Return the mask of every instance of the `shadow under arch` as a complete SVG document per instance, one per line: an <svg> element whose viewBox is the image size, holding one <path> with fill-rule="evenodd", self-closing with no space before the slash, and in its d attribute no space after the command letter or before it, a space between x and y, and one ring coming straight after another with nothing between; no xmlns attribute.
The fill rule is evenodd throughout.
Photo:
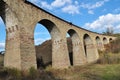
<svg viewBox="0 0 120 80"><path fill-rule="evenodd" d="M5 17L5 13L6 3L2 0L0 0L0 15L1 17ZM4 18L3 19L5 22ZM7 7L8 7L8 6L7 5Z"/></svg>
<svg viewBox="0 0 120 80"><path fill-rule="evenodd" d="M96 43L96 45L98 50L102 50L102 44L101 40L99 36L97 36L95 37Z"/></svg>
<svg viewBox="0 0 120 80"><path fill-rule="evenodd" d="M54 23L51 21L47 19L43 19L38 22L38 24L44 25L42 26L45 27L48 31L51 37L51 41L50 46L51 48L52 47L51 49L50 47L51 50L50 49L51 52L43 54L42 53L41 51L40 56L39 54L38 56L36 52L37 61L37 66L38 68L43 67L44 68L48 66L48 65L52 65L53 59L52 61L52 57L53 53L52 55L54 45L53 47L53 44L58 42L56 41L58 40L62 37L59 35L61 35L60 31L55 24L56 23ZM34 30L35 31L35 27ZM41 27L41 26L40 25L40 27ZM35 33L36 32L34 32L34 33Z"/></svg>
<svg viewBox="0 0 120 80"><path fill-rule="evenodd" d="M104 45L108 43L107 38L105 36L103 39L103 43Z"/></svg>
<svg viewBox="0 0 120 80"><path fill-rule="evenodd" d="M71 48L72 46L71 50L72 48L71 52L67 51L69 52L69 58L71 66L74 65L82 65L80 64L85 63L85 57L83 53L83 51L81 45L80 38L78 34L75 30L71 29L70 29L66 32L70 35L71 43L71 47L70 45L69 47L69 43L67 47L68 47L68 51L70 46ZM68 44L69 42L67 41Z"/></svg>
<svg viewBox="0 0 120 80"><path fill-rule="evenodd" d="M92 41L89 35L88 34L84 34L83 39L84 43L84 47L86 58L88 54L87 50L87 46L92 44Z"/></svg>
<svg viewBox="0 0 120 80"><path fill-rule="evenodd" d="M109 42L113 41L113 39L111 38L109 38Z"/></svg>
<svg viewBox="0 0 120 80"><path fill-rule="evenodd" d="M60 31L55 24L56 23L54 23L51 21L47 19L42 19L42 20L37 23L39 23L46 27L50 34L52 39L55 39L60 37L59 34L60 36Z"/></svg>
<svg viewBox="0 0 120 80"><path fill-rule="evenodd" d="M85 53L88 63L95 62L98 58L98 53L97 49L94 44L91 38L88 34L84 34L83 37L84 49Z"/></svg>

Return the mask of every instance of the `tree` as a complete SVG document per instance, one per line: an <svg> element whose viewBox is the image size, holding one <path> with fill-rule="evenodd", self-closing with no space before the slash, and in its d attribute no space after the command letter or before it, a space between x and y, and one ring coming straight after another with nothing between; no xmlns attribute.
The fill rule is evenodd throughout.
<svg viewBox="0 0 120 80"><path fill-rule="evenodd" d="M112 35L114 31L112 27L107 27L106 30L107 31L102 33L104 34L109 35Z"/></svg>

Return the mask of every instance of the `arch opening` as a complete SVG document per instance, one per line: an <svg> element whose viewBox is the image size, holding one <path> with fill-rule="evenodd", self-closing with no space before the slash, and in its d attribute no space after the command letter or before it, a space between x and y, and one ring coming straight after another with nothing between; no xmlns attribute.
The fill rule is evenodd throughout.
<svg viewBox="0 0 120 80"><path fill-rule="evenodd" d="M83 37L84 43L84 49L85 53L88 63L92 63L96 61L98 58L98 53L97 48L96 48L94 43L91 37L87 34L86 33Z"/></svg>
<svg viewBox="0 0 120 80"><path fill-rule="evenodd" d="M44 19L40 21L36 24L34 31L34 36L35 40L34 41L35 45L37 45L35 48L36 52L37 62L37 67L40 68L45 68L49 65L52 65L52 48L53 42L54 40L59 38L59 33L60 33L58 29L55 25L54 23L49 20L45 19ZM40 41L40 43L36 42L39 41Z"/></svg>
<svg viewBox="0 0 120 80"><path fill-rule="evenodd" d="M89 35L87 34L85 34L83 38L84 40L83 39L84 43L84 49L86 57L87 57L88 53L87 50L87 46L90 46L92 43L92 41Z"/></svg>
<svg viewBox="0 0 120 80"><path fill-rule="evenodd" d="M0 66L3 66L4 62L4 56L5 52L6 48L5 50L6 38L6 31L4 22L1 16L0 17L0 59L1 57L0 62L1 60L0 64L1 62Z"/></svg>
<svg viewBox="0 0 120 80"><path fill-rule="evenodd" d="M114 39L111 38L109 38L109 42L110 42Z"/></svg>
<svg viewBox="0 0 120 80"><path fill-rule="evenodd" d="M69 58L70 64L71 66L75 65L75 58L76 52L79 53L77 50L78 50L78 45L80 45L80 39L76 31L72 29L70 29L69 31L68 29L67 35L69 35L69 37L67 37L67 45L69 54ZM80 48L80 47L79 46L79 48Z"/></svg>
<svg viewBox="0 0 120 80"><path fill-rule="evenodd" d="M107 40L108 39L104 37L103 39L103 43L104 45L108 43Z"/></svg>
<svg viewBox="0 0 120 80"><path fill-rule="evenodd" d="M71 38L69 34L67 32L66 38L67 36L67 44L69 56L70 65L73 65L73 47Z"/></svg>
<svg viewBox="0 0 120 80"><path fill-rule="evenodd" d="M96 45L98 50L101 50L102 44L99 36L98 35L95 39L96 41Z"/></svg>

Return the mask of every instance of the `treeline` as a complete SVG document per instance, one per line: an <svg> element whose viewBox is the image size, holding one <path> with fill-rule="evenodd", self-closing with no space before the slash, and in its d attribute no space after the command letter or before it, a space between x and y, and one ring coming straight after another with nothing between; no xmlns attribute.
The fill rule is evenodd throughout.
<svg viewBox="0 0 120 80"><path fill-rule="evenodd" d="M115 53L119 53L120 51L120 34L113 34L111 35L117 37L117 39L112 41L108 44L105 45L106 51L107 52Z"/></svg>

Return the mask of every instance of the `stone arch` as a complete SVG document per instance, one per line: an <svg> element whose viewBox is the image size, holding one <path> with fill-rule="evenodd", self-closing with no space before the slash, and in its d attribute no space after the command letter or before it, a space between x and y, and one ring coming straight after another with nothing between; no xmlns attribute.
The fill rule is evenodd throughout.
<svg viewBox="0 0 120 80"><path fill-rule="evenodd" d="M51 37L51 43L50 44L52 48L50 48L51 50L50 49L51 52L43 54L41 53L42 52L36 51L40 53L38 55L36 52L37 58L37 66L38 68L42 66L43 67L45 67L49 65L52 65L52 54L54 45L53 47L54 43L55 45L60 43L61 41L61 37L60 32L56 25L54 25L56 24L51 21L47 19L43 19L39 21L38 24L44 25L39 27L45 27L48 31ZM34 30L35 31L35 27ZM36 32L34 32L34 33L35 33Z"/></svg>
<svg viewBox="0 0 120 80"><path fill-rule="evenodd" d="M84 45L85 53L86 57L88 54L87 49L87 45L92 44L92 41L89 35L88 34L84 34L83 40L84 38Z"/></svg>
<svg viewBox="0 0 120 80"><path fill-rule="evenodd" d="M61 34L59 29L57 28L56 24L51 21L47 19L43 19L38 22L39 23L46 27L49 32L51 36L51 39L60 39L60 34Z"/></svg>
<svg viewBox="0 0 120 80"><path fill-rule="evenodd" d="M95 46L95 45L92 40L90 36L91 35L86 34L85 33L83 37L84 49L85 53L88 63L90 63L96 61L98 58L98 52L96 47Z"/></svg>
<svg viewBox="0 0 120 80"><path fill-rule="evenodd" d="M68 50L69 54L70 64L73 65L80 65L85 64L85 60L86 61L83 51L84 52L82 48L82 46L79 35L78 34L75 30L71 29L70 28L67 32L70 36L70 38L72 43L71 47L72 45L72 49L70 53ZM70 47L70 46L69 45L69 47Z"/></svg>
<svg viewBox="0 0 120 80"><path fill-rule="evenodd" d="M100 37L98 36L97 35L95 39L97 43L100 43Z"/></svg>
<svg viewBox="0 0 120 80"><path fill-rule="evenodd" d="M111 38L109 38L109 42L110 42L114 39Z"/></svg>
<svg viewBox="0 0 120 80"><path fill-rule="evenodd" d="M67 54L66 56L66 50L67 52L65 45L64 47L64 42L65 44L63 37L62 39L62 35L59 29L56 24L52 21L48 19L43 19L38 22L38 23L42 24L48 31L50 33L52 44L52 53L48 55L50 55L49 60L50 61L52 62L52 67L55 68L67 68L69 66L69 62L67 61L68 59L67 60L68 56ZM48 60L48 57L45 53L45 56Z"/></svg>
<svg viewBox="0 0 120 80"><path fill-rule="evenodd" d="M103 43L104 45L108 43L107 38L105 36L103 39Z"/></svg>
<svg viewBox="0 0 120 80"><path fill-rule="evenodd" d="M102 43L99 36L96 36L95 41L96 39L96 45L98 50L101 50L102 46Z"/></svg>

